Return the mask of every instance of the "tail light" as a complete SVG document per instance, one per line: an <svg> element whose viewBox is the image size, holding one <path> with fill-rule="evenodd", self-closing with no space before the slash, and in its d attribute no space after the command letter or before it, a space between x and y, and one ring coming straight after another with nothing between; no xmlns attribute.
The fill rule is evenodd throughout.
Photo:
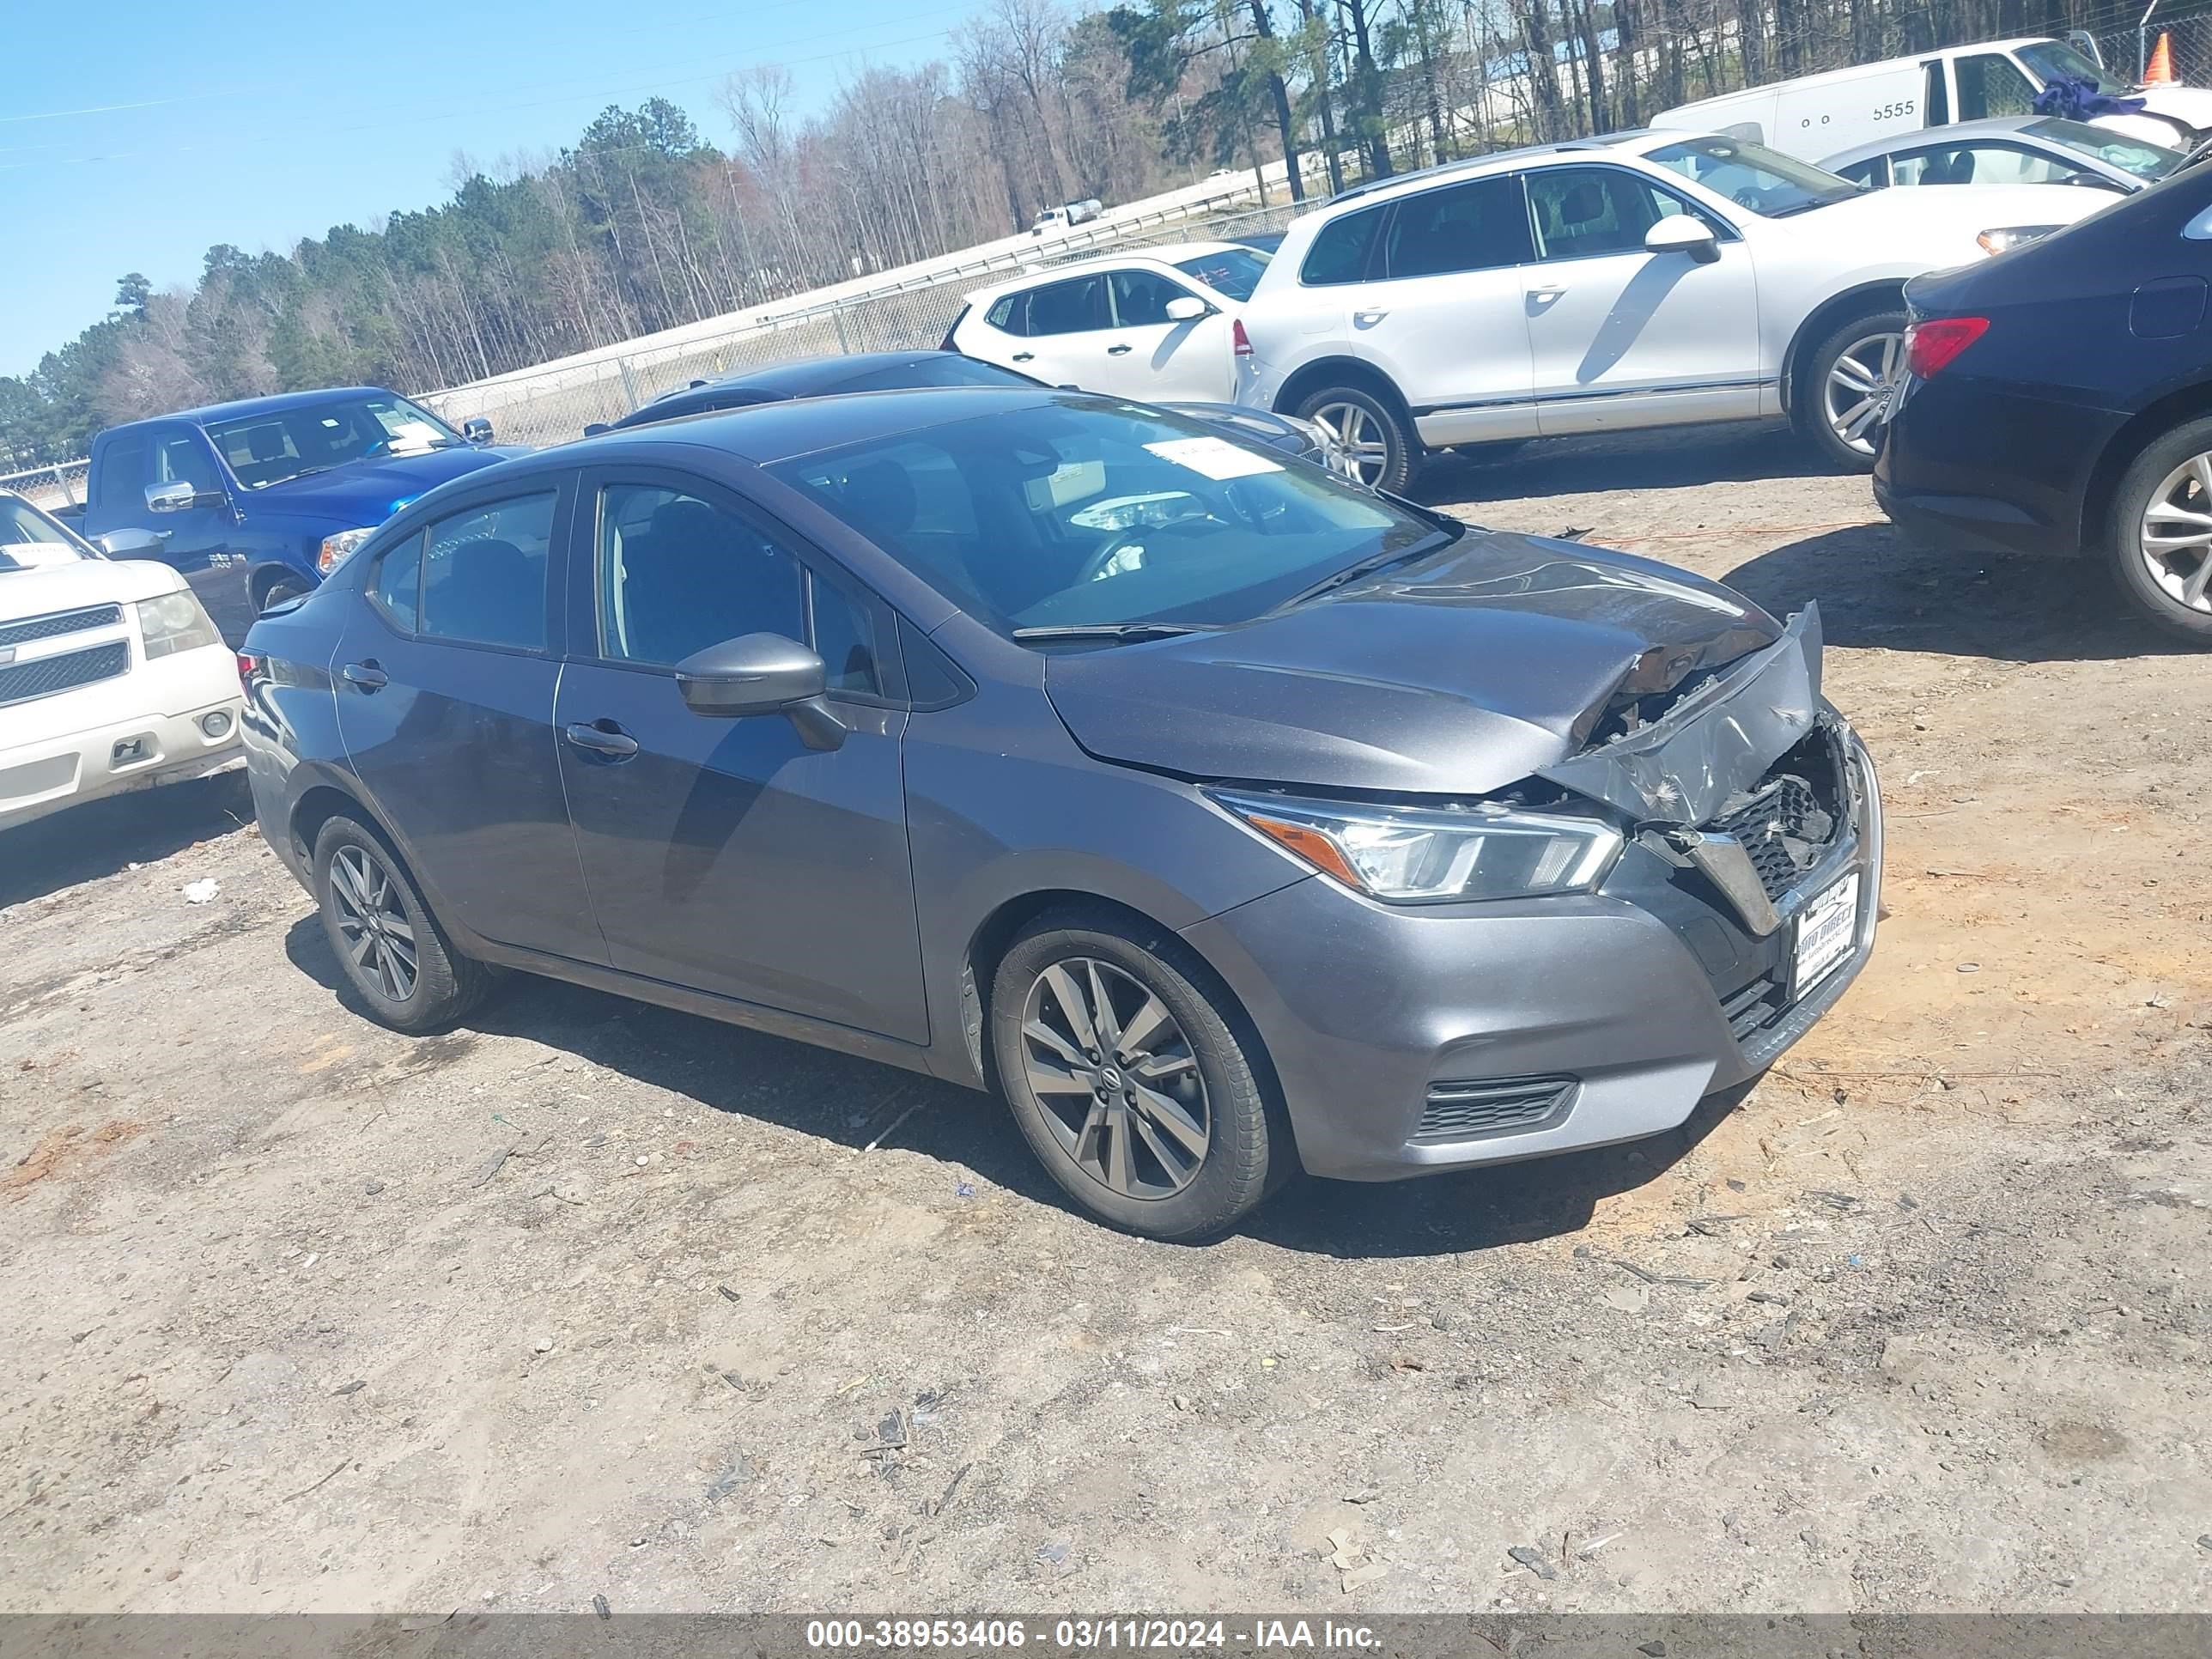
<svg viewBox="0 0 2212 1659"><path fill-rule="evenodd" d="M1928 319L1911 324L1905 332L1906 366L1911 374L1923 380L1933 376L1981 337L1990 325L1987 318L1970 317Z"/></svg>
<svg viewBox="0 0 2212 1659"><path fill-rule="evenodd" d="M1248 357L1253 355L1253 346L1241 318L1233 320L1232 326L1233 354L1240 357Z"/></svg>
<svg viewBox="0 0 2212 1659"><path fill-rule="evenodd" d="M266 676L267 659L260 655L239 650L236 653L236 667L241 683L250 684Z"/></svg>

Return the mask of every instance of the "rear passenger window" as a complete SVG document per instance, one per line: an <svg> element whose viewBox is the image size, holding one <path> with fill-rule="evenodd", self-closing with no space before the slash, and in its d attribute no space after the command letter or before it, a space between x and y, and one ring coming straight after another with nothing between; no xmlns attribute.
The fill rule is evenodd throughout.
<svg viewBox="0 0 2212 1659"><path fill-rule="evenodd" d="M395 627L412 634L417 626L424 534L420 532L380 555L369 583L369 595L377 607Z"/></svg>
<svg viewBox="0 0 2212 1659"><path fill-rule="evenodd" d="M1390 278L1458 273L1516 265L1534 258L1521 179L1508 176L1481 179L1401 199L1391 225L1384 267Z"/></svg>
<svg viewBox="0 0 2212 1659"><path fill-rule="evenodd" d="M1325 225L1316 235L1300 269L1300 282L1306 285L1333 285L1359 282L1368 278L1377 234L1386 210L1378 207L1345 216Z"/></svg>
<svg viewBox="0 0 2212 1659"><path fill-rule="evenodd" d="M1030 291L1028 332L1032 337L1103 330L1109 326L1103 276L1097 274L1050 284Z"/></svg>
<svg viewBox="0 0 2212 1659"><path fill-rule="evenodd" d="M445 520L428 527L422 568L418 631L427 637L538 650L544 649L547 573L556 495L551 492L508 499Z"/></svg>
<svg viewBox="0 0 2212 1659"><path fill-rule="evenodd" d="M1027 318L1029 293L1024 291L1003 295L994 303L986 314L986 321L993 327L1012 335L1024 336L1029 332Z"/></svg>

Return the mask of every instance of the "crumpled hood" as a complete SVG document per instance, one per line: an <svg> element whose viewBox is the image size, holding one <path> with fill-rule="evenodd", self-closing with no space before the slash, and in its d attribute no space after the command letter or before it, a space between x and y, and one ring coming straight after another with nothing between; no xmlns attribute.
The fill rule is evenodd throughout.
<svg viewBox="0 0 2212 1659"><path fill-rule="evenodd" d="M249 514L258 509L317 516L349 527L373 526L435 486L529 451L512 447L473 447L375 458L242 494L239 501Z"/></svg>
<svg viewBox="0 0 2212 1659"><path fill-rule="evenodd" d="M1458 795L1490 792L1558 764L1583 749L1616 696L1662 692L1773 643L1783 629L1759 607L1715 583L1626 554L1524 534L1473 531L1449 549L1279 615L1224 631L1049 657L1045 690L1078 742L1097 757L1197 777L1249 781L1319 790Z"/></svg>

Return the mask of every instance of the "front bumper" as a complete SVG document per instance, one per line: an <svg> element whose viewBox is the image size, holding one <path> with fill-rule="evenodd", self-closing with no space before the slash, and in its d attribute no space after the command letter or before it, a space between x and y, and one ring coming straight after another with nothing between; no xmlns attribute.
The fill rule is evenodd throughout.
<svg viewBox="0 0 2212 1659"><path fill-rule="evenodd" d="M195 702L178 713L142 712L120 717L103 714L93 726L0 750L0 830L15 826L82 802L213 774L244 764L240 726L243 702L233 672L228 694ZM201 725L202 720L222 715L222 734L211 738ZM195 689L202 698L220 686L204 684Z"/></svg>
<svg viewBox="0 0 2212 1659"><path fill-rule="evenodd" d="M1833 1006L1870 957L1881 901L1881 811L1873 764L1862 743L1844 729L1849 821L1817 864L1777 903L1782 926L1757 938L1717 895L1632 844L1601 892L1509 904L1410 907L1374 903L1317 876L1193 926L1183 936L1223 973L1243 1002L1277 1073L1305 1168L1325 1177L1381 1180L1608 1145L1661 1133L1682 1124L1705 1096L1756 1076ZM1860 882L1848 956L1800 996L1788 982L1798 918L1809 901L1855 872ZM1563 1086L1530 1092L1524 1121L1437 1131L1439 1092L1500 1098L1535 1082Z"/></svg>

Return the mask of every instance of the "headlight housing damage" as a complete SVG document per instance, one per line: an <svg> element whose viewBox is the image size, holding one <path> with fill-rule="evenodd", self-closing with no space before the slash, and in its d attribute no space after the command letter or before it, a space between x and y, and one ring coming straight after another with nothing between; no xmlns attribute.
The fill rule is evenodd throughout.
<svg viewBox="0 0 2212 1659"><path fill-rule="evenodd" d="M1593 817L1516 810L1488 804L1457 810L1316 800L1293 797L1212 791L1211 799L1314 867L1364 894L1391 902L1414 903L1526 897L1589 890L1603 878L1621 850L1622 836L1613 827Z"/></svg>

